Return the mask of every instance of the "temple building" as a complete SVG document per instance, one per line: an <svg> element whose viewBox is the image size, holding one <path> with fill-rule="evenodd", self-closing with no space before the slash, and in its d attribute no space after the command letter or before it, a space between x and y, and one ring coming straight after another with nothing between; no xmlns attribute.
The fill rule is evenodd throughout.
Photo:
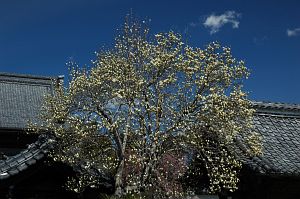
<svg viewBox="0 0 300 199"><path fill-rule="evenodd" d="M0 198L79 198L73 193L66 191L64 184L68 176L74 175L72 169L62 164L54 163L47 156L49 149L46 138L31 134L26 133L26 128L28 121L38 122L38 115L42 105L44 96L53 93L54 88L61 79L61 77L47 77L4 73L0 73ZM263 152L262 156L250 158L243 155L246 149L241 142L238 153L244 165L240 177L241 181L239 190L224 197L235 199L248 199L253 198L260 199L275 199L279 198L292 199L300 198L300 105L294 104L252 102L253 106L256 110L253 122L256 130L262 137L263 148ZM89 198L87 194L82 198Z"/></svg>
<svg viewBox="0 0 300 199"><path fill-rule="evenodd" d="M38 115L45 95L52 93L56 82L61 79L57 77L45 77L37 76L0 73L0 198L69 198L73 195L67 192L63 186L67 177L71 170L63 165L57 164L50 164L45 155L48 151L48 148L44 138L31 134L26 133L26 128L28 121L38 122Z"/></svg>

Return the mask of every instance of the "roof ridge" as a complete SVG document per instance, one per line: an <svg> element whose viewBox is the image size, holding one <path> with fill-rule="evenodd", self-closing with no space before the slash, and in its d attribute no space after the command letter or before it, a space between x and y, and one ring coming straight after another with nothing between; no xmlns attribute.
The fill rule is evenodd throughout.
<svg viewBox="0 0 300 199"><path fill-rule="evenodd" d="M26 74L12 73L4 72L0 72L0 77L5 77L20 78L31 79L35 79L50 80L63 78L63 75L51 76L36 75L30 74Z"/></svg>
<svg viewBox="0 0 300 199"><path fill-rule="evenodd" d="M270 115L296 117L300 117L300 104L283 103L275 102L271 102L255 101L251 101L251 104L254 109L256 109L256 113L259 114L263 114Z"/></svg>

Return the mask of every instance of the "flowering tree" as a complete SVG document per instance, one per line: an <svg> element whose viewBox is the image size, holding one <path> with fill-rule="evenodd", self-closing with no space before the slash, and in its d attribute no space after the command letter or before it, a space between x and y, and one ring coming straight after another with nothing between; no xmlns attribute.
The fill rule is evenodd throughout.
<svg viewBox="0 0 300 199"><path fill-rule="evenodd" d="M237 174L240 164L234 155L234 144L237 138L248 143L249 153L259 153L259 141L257 136L253 133L251 124L253 111L250 107L246 95L241 89L242 80L248 76L248 71L243 61L238 61L232 57L230 49L226 47L222 47L217 43L210 44L204 49L194 48L183 43L181 35L173 32L158 33L151 39L148 34L148 29L138 22L127 20L121 34L116 37L114 48L99 53L90 70L85 70L73 65L71 72L71 79L67 88L59 86L53 95L47 97L42 113L42 123L33 127L34 131L49 134L54 146L52 157L56 160L67 163L80 173L74 187L74 181L70 181L69 185L76 191L80 191L89 186L98 186L104 173L107 176L113 176L115 195L119 197L127 194L152 193L156 198L181 197L184 192L180 183L180 179L187 169L191 158L197 157L203 161L210 180L210 189L213 193L223 188L234 190L238 181Z"/></svg>

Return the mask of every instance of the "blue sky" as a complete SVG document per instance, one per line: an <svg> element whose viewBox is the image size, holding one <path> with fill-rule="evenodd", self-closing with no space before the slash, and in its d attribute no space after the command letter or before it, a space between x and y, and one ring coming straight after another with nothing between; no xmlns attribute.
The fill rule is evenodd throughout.
<svg viewBox="0 0 300 199"><path fill-rule="evenodd" d="M153 0L149 1L135 0L51 0L46 1L34 0L0 0L0 72L7 72L53 76L67 74L66 62L72 59L83 65L89 65L94 56L94 52L99 50L103 47L109 47L117 33L116 29L123 24L124 16L132 10L139 19L149 19L152 33L171 30L185 34L188 39L188 43L193 46L202 47L212 41L218 41L223 45L231 46L234 57L245 60L247 66L252 72L250 79L245 82L245 89L250 92L249 98L253 100L293 103L300 103L300 1L296 0L213 0Z"/></svg>

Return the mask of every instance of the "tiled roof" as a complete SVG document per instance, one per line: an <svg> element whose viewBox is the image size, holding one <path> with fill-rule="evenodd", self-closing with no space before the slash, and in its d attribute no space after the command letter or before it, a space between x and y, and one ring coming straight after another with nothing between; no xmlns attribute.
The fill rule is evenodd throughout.
<svg viewBox="0 0 300 199"><path fill-rule="evenodd" d="M0 129L22 129L26 128L28 120L35 122L38 122L37 117L43 102L44 95L53 92L53 82L64 77L48 77L27 75L3 73L0 73ZM47 139L43 138L40 136L38 140L27 147L27 149L22 150L18 155L10 156L5 160L0 160L0 180L5 179L22 171L28 168L28 166L35 164L37 160L43 158L48 149Z"/></svg>
<svg viewBox="0 0 300 199"><path fill-rule="evenodd" d="M52 83L55 78L47 77L13 74L4 73L0 73L0 128L7 128L22 129L26 127L28 120L35 122L42 103L44 95L48 93L52 92Z"/></svg>
<svg viewBox="0 0 300 199"><path fill-rule="evenodd" d="M49 147L48 148L49 144L46 142L45 138L39 137L39 138L36 142L29 145L27 149L24 150L20 153L14 156L8 157L8 159L4 160L0 160L0 180L3 180L8 178L19 173L20 172L26 169L31 165L35 164L38 160L42 159L48 151Z"/></svg>
<svg viewBox="0 0 300 199"><path fill-rule="evenodd" d="M292 104L270 103L256 102L252 102L257 111L254 117L254 125L257 132L261 134L263 147L263 153L260 157L249 158L245 159L246 164L257 171L262 174L273 175L296 176L300 177L300 105Z"/></svg>

